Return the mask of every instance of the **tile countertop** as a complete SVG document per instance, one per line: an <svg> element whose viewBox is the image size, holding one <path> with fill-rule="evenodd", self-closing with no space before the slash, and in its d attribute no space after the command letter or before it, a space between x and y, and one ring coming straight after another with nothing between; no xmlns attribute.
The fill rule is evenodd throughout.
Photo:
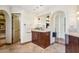
<svg viewBox="0 0 79 59"><path fill-rule="evenodd" d="M79 37L79 33L77 32L71 32L68 34L76 37Z"/></svg>

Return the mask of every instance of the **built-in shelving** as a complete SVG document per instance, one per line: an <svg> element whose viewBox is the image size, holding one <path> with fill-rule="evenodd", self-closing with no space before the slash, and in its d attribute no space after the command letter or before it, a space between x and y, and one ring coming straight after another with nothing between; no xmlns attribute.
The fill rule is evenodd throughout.
<svg viewBox="0 0 79 59"><path fill-rule="evenodd" d="M4 14L0 14L0 32L3 31L5 32L5 18Z"/></svg>

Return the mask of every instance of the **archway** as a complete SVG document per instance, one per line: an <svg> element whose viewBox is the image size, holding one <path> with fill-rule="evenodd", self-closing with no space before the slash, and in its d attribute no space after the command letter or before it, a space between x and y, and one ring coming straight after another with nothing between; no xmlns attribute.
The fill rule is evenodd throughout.
<svg viewBox="0 0 79 59"><path fill-rule="evenodd" d="M5 44L7 40L6 41L7 33L8 33L7 30L8 30L7 26L6 26L8 22L6 21L9 20L9 16L7 12L4 10L0 10L0 46L4 45Z"/></svg>
<svg viewBox="0 0 79 59"><path fill-rule="evenodd" d="M57 12L53 13L52 21L53 25L52 23L53 27L52 28L53 32L55 32L56 36L55 38L55 42L64 43L65 43L65 38L66 26L66 17L64 12L62 11L55 11ZM53 35L55 34L51 34Z"/></svg>

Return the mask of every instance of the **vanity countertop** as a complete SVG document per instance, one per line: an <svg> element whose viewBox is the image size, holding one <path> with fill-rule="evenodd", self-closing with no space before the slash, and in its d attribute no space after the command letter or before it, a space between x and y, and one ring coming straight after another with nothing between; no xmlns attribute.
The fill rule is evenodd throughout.
<svg viewBox="0 0 79 59"><path fill-rule="evenodd" d="M68 34L76 37L79 37L79 33L77 32L71 32Z"/></svg>
<svg viewBox="0 0 79 59"><path fill-rule="evenodd" d="M47 29L45 30L40 30L32 29L32 31L41 32L49 32L51 31Z"/></svg>

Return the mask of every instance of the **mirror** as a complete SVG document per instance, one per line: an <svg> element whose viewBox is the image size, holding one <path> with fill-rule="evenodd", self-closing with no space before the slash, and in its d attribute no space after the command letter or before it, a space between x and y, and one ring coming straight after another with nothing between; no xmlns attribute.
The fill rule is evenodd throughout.
<svg viewBox="0 0 79 59"><path fill-rule="evenodd" d="M50 24L50 14L52 13L48 13L40 15L36 17L35 16L34 23L34 27L37 28L44 30L49 28Z"/></svg>

